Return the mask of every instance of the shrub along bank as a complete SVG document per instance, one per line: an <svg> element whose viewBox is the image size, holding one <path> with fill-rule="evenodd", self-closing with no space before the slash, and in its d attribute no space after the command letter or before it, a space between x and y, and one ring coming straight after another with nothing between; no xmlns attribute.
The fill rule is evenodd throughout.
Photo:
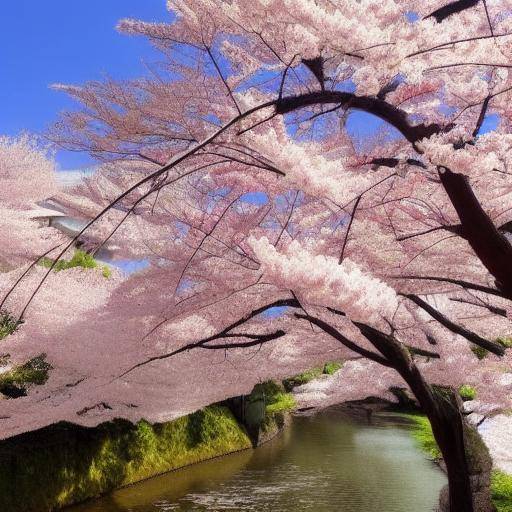
<svg viewBox="0 0 512 512"><path fill-rule="evenodd" d="M414 413L405 415L412 421L412 433L420 448L433 460L437 462L441 460L441 453L438 447L433 434L430 423L426 416ZM498 512L512 512L512 476L500 471L495 470L492 474L491 481L491 492L493 502Z"/></svg>
<svg viewBox="0 0 512 512"><path fill-rule="evenodd" d="M293 399L279 384L268 382L258 385L242 403L258 405L261 413L250 426L235 415L232 400L212 405L194 413L167 423L153 424L144 421L134 424L124 420L115 420L91 429L67 423L61 423L0 442L0 512L49 512L104 494L117 488L195 463L250 448L273 436L284 423L286 412L295 406ZM250 410L243 413L249 416Z"/></svg>

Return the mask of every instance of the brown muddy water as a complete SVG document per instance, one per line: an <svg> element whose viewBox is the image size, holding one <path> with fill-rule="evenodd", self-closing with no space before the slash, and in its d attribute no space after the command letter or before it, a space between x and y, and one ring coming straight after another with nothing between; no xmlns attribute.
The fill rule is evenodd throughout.
<svg viewBox="0 0 512 512"><path fill-rule="evenodd" d="M67 512L268 512L430 512L436 505L440 489L445 483L445 475L418 450L407 428L393 421L383 421L370 425L349 419L336 407L310 416L297 416L283 434L269 443L253 451L249 450L173 472L114 492L106 497L71 508Z"/></svg>

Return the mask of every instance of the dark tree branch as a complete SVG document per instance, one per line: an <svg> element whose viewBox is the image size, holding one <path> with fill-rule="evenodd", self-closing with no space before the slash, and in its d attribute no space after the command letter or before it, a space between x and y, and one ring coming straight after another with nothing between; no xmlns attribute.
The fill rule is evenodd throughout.
<svg viewBox="0 0 512 512"><path fill-rule="evenodd" d="M420 236L426 235L440 230L444 230L462 236L461 226L457 225L447 226L441 225L443 226L438 226L419 232L406 235L402 235L397 237L397 241L403 241Z"/></svg>
<svg viewBox="0 0 512 512"><path fill-rule="evenodd" d="M394 168L398 166L402 161L409 165L414 166L420 167L426 170L427 166L424 163L417 159L409 158L403 161L397 158L375 158L368 163L380 166Z"/></svg>
<svg viewBox="0 0 512 512"><path fill-rule="evenodd" d="M497 288L502 291L507 298L512 299L512 272L511 268L512 256L512 246L505 236L500 233L488 215L483 209L472 189L467 176L453 172L445 167L438 167L441 182L460 219L463 235L470 245L477 256L490 273L495 277Z"/></svg>
<svg viewBox="0 0 512 512"><path fill-rule="evenodd" d="M491 95L488 95L484 100L482 104L481 110L478 118L476 126L472 134L473 138L474 138L478 135L484 121L490 101L492 97Z"/></svg>
<svg viewBox="0 0 512 512"><path fill-rule="evenodd" d="M321 56L315 58L309 59L302 59L302 63L310 70L318 81L323 92L325 89L324 61L324 58Z"/></svg>
<svg viewBox="0 0 512 512"><path fill-rule="evenodd" d="M367 358L384 366L394 368L390 361L380 355L359 346L347 338L331 325L324 321L316 317L306 314L295 313L296 318L307 320L312 323L351 350Z"/></svg>
<svg viewBox="0 0 512 512"><path fill-rule="evenodd" d="M477 334L454 322L418 296L413 294L400 294L410 300L425 311L442 325L454 333L459 335L465 338L469 341L499 356L504 356L505 351L502 345L483 338Z"/></svg>
<svg viewBox="0 0 512 512"><path fill-rule="evenodd" d="M341 264L343 261L345 251L348 241L350 233L351 227L353 223L357 209L357 208L362 197L362 195L358 196L354 204L354 205L350 220L344 240L343 244L338 263Z"/></svg>
<svg viewBox="0 0 512 512"><path fill-rule="evenodd" d="M448 283L460 286L464 288L473 290L478 291L503 298L505 298L502 292L496 289L462 280L444 277L431 276L402 275L404 276L395 276L396 279L403 279L422 280L440 282Z"/></svg>
<svg viewBox="0 0 512 512"><path fill-rule="evenodd" d="M443 130L442 126L436 123L426 125L424 124L412 125L406 112L386 102L375 97L365 96L358 96L352 93L337 91L319 91L283 98L276 101L275 106L277 114L285 114L304 107L322 104L337 103L348 108L365 111L378 117L395 127L409 142L414 143L426 137L428 137Z"/></svg>
<svg viewBox="0 0 512 512"><path fill-rule="evenodd" d="M432 17L434 17L438 23L440 23L452 15L457 14L467 9L471 8L475 6L479 3L479 0L456 0L432 12L432 13L425 17L425 19Z"/></svg>
<svg viewBox="0 0 512 512"><path fill-rule="evenodd" d="M465 299L461 298L450 298L451 301L457 302L470 305L476 307L484 308L496 315L501 316L507 318L507 313L505 309L482 302L478 302Z"/></svg>
<svg viewBox="0 0 512 512"><path fill-rule="evenodd" d="M416 355L429 358L440 359L440 355L438 353L412 346L413 345L404 344L404 345L412 356Z"/></svg>

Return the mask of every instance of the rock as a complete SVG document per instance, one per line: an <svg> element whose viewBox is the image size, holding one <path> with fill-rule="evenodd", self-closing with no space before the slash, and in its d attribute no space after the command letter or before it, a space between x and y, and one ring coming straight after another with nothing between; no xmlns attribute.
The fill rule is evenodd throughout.
<svg viewBox="0 0 512 512"><path fill-rule="evenodd" d="M484 441L488 447L494 463L495 468L499 469L507 473L512 474L512 417L504 414L499 414L495 416L487 419L479 426L478 430Z"/></svg>
<svg viewBox="0 0 512 512"><path fill-rule="evenodd" d="M476 413L472 413L467 416L467 421L472 425L476 427L482 423L485 419L485 416L481 414Z"/></svg>

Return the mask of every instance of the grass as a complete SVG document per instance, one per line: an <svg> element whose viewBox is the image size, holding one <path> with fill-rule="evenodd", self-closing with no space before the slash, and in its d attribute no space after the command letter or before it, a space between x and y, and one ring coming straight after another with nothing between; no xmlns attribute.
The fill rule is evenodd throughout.
<svg viewBox="0 0 512 512"><path fill-rule="evenodd" d="M512 348L512 337L498 337L496 341L501 344L504 348L509 349L507 348Z"/></svg>
<svg viewBox="0 0 512 512"><path fill-rule="evenodd" d="M335 361L325 363L324 367L317 367L307 370L304 372L283 380L283 384L286 391L290 391L299 386L307 383L319 377L323 374L332 375L342 367L342 363Z"/></svg>
<svg viewBox="0 0 512 512"><path fill-rule="evenodd" d="M470 401L475 399L477 394L477 393L476 389L472 386L468 385L463 385L459 387L459 394L463 401Z"/></svg>
<svg viewBox="0 0 512 512"><path fill-rule="evenodd" d="M0 340L6 337L11 334L21 325L22 321L20 321L15 317L6 311L0 311Z"/></svg>
<svg viewBox="0 0 512 512"><path fill-rule="evenodd" d="M251 441L244 428L240 426L229 409L219 405L212 405L200 411L168 423L156 424L141 421L135 425L123 420L118 420L89 429L69 424L60 424L16 437L0 443L0 510L27 512L47 512L100 495L113 489L136 482L155 475L211 458L251 447Z"/></svg>
<svg viewBox="0 0 512 512"><path fill-rule="evenodd" d="M512 475L510 475L500 471L494 471L491 480L491 489L493 502L497 509L497 512L512 512Z"/></svg>
<svg viewBox="0 0 512 512"><path fill-rule="evenodd" d="M413 421L413 436L424 453L433 460L439 461L442 457L434 437L428 418L420 414L407 414L406 416ZM498 512L512 512L512 475L499 471L493 471L491 478L491 492L492 500Z"/></svg>
<svg viewBox="0 0 512 512"><path fill-rule="evenodd" d="M422 451L432 460L439 461L442 457L441 452L435 440L429 420L425 415L414 413L409 413L404 415L411 420L413 425L412 432L413 437Z"/></svg>
<svg viewBox="0 0 512 512"><path fill-rule="evenodd" d="M292 410L295 408L296 404L295 400L292 394L286 392L283 386L271 380L264 382L256 385L250 396L255 400L263 399L265 406L265 412L267 415L271 415Z"/></svg>
<svg viewBox="0 0 512 512"><path fill-rule="evenodd" d="M76 250L74 254L70 260L58 260L53 269L56 272L73 268L80 267L90 269L98 268L98 263L92 255L80 250ZM41 259L40 264L49 269L55 261L46 257ZM105 278L109 278L111 275L111 269L106 265L102 265L101 268L102 274Z"/></svg>
<svg viewBox="0 0 512 512"><path fill-rule="evenodd" d="M336 361L326 362L323 368L323 374L332 375L342 368L342 363Z"/></svg>
<svg viewBox="0 0 512 512"><path fill-rule="evenodd" d="M53 367L45 361L46 355L42 354L22 365L17 366L10 370L0 374L0 393L10 398L17 398L21 396L25 396L29 387L33 385L41 385L47 382L49 370Z"/></svg>

